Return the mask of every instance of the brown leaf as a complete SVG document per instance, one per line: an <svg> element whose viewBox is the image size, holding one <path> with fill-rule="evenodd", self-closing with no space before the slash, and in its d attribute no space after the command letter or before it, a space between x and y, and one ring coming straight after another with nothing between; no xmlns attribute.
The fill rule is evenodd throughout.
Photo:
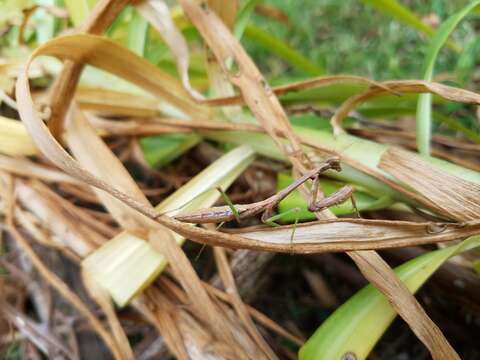
<svg viewBox="0 0 480 360"><path fill-rule="evenodd" d="M452 219L459 221L464 221L478 219L480 218L480 185L465 180L441 170L425 161L420 156L416 156L408 152L392 147L387 150L383 155L379 164L379 168L384 170L409 187L413 189L421 195L429 204L431 209L435 209L439 213Z"/></svg>
<svg viewBox="0 0 480 360"><path fill-rule="evenodd" d="M354 96L345 101L336 111L331 120L331 124L336 135L344 133L341 124L344 118L358 105L370 99L375 97L388 95L389 92L408 93L431 93L452 101L471 104L480 104L480 95L470 91L437 83L420 80L397 80L381 82L381 85L388 88L388 90L382 87L374 86L365 92Z"/></svg>

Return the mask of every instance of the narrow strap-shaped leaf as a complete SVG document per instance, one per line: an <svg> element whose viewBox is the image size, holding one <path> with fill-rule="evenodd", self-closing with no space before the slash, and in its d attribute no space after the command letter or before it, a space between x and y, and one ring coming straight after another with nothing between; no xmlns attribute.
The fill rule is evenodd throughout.
<svg viewBox="0 0 480 360"><path fill-rule="evenodd" d="M376 343L394 319L396 314L392 307L384 296L376 289L371 284L358 292L332 314L309 339L301 349L299 355L300 360L316 360L345 359L348 352L354 355L356 360L361 360L366 358ZM397 275L414 294L442 264L451 257L461 252L480 246L480 236L474 236L457 245L428 253L408 261L395 269Z"/></svg>
<svg viewBox="0 0 480 360"><path fill-rule="evenodd" d="M448 39L451 34L461 20L473 10L480 2L478 0L472 2L458 12L448 18L437 31L433 37L425 60L423 72L423 79L427 81L431 81L433 77L434 65L440 50ZM432 94L420 94L417 106L417 145L420 153L426 155L430 155L431 130Z"/></svg>

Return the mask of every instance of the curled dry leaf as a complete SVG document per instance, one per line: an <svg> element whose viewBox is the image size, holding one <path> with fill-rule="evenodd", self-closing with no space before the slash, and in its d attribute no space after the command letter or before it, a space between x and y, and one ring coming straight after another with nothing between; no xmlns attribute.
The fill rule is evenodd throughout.
<svg viewBox="0 0 480 360"><path fill-rule="evenodd" d="M49 127L54 135L57 139L63 132L64 118L71 101L78 81L83 68L83 63L67 60L64 64L61 74L56 80L52 87L51 96L49 103L52 112L50 118ZM88 33L97 34L104 32L122 10L128 4L129 0L99 0L88 17L81 27L80 31Z"/></svg>
<svg viewBox="0 0 480 360"><path fill-rule="evenodd" d="M98 36L82 34L84 35L71 35L55 38L35 50L31 56L49 55L54 56L62 60L70 60L76 63L87 63L125 79L137 85L161 99L176 107L185 114L197 117L205 117L209 114L209 110L191 100L188 94L177 80L154 65L110 40Z"/></svg>
<svg viewBox="0 0 480 360"><path fill-rule="evenodd" d="M380 162L379 167L390 174L403 183L416 191L430 202L430 207L437 210L437 212L452 219L459 221L475 220L480 218L480 185L462 179L439 169L433 166L419 157L397 148L389 148L383 155Z"/></svg>
<svg viewBox="0 0 480 360"><path fill-rule="evenodd" d="M357 106L363 102L375 97L388 95L389 92L408 93L431 93L452 101L473 104L480 104L480 95L470 91L437 83L420 80L397 80L393 81L387 81L380 83L387 87L388 91L383 87L374 86L365 92L354 96L345 101L336 111L331 120L331 124L336 135L344 133L341 124L344 118Z"/></svg>
<svg viewBox="0 0 480 360"><path fill-rule="evenodd" d="M447 241L464 238L477 234L480 228L480 222L477 220L458 224L454 223L435 223L431 222L421 223L398 221L354 219L337 219L333 220L314 222L298 225L295 230L294 238L292 243L291 237L294 225L284 226L272 229L266 228L255 230L243 230L238 232L242 237L263 242L267 239L272 250L287 252L291 250L305 252L363 250L410 246ZM265 243L262 250L268 250Z"/></svg>

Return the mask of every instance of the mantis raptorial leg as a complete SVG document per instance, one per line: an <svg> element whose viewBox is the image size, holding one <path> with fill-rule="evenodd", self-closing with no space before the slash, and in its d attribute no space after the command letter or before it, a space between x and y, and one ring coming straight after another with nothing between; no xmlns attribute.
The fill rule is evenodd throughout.
<svg viewBox="0 0 480 360"><path fill-rule="evenodd" d="M344 202L350 198L352 206L356 213L357 217L361 217L355 201L354 194L355 190L353 186L347 185L341 188L335 192L324 198L318 201L317 201L319 186L319 180L317 176L314 181L312 192L312 197L308 206L309 211L314 212L320 211L333 206L338 205Z"/></svg>

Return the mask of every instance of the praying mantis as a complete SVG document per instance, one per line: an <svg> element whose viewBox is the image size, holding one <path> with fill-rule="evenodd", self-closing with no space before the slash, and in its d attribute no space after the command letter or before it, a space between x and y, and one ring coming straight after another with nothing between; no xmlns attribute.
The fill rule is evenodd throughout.
<svg viewBox="0 0 480 360"><path fill-rule="evenodd" d="M358 213L355 201L353 196L354 188L348 185L343 187L339 190L329 196L317 201L319 182L319 175L328 170L341 171L340 160L337 156L325 161L319 166L309 171L286 187L277 193L266 199L258 202L247 204L232 204L224 192L218 188L228 205L212 207L175 215L174 219L184 222L196 224L215 223L222 223L236 219L238 223L245 219L252 217L261 213L261 221L272 226L279 226L274 221L280 218L284 214L273 215L275 206L293 191L310 179L314 180L312 196L307 209L313 212L321 211L331 206L340 204L350 198L353 206ZM297 208L290 211L297 211L300 209Z"/></svg>

